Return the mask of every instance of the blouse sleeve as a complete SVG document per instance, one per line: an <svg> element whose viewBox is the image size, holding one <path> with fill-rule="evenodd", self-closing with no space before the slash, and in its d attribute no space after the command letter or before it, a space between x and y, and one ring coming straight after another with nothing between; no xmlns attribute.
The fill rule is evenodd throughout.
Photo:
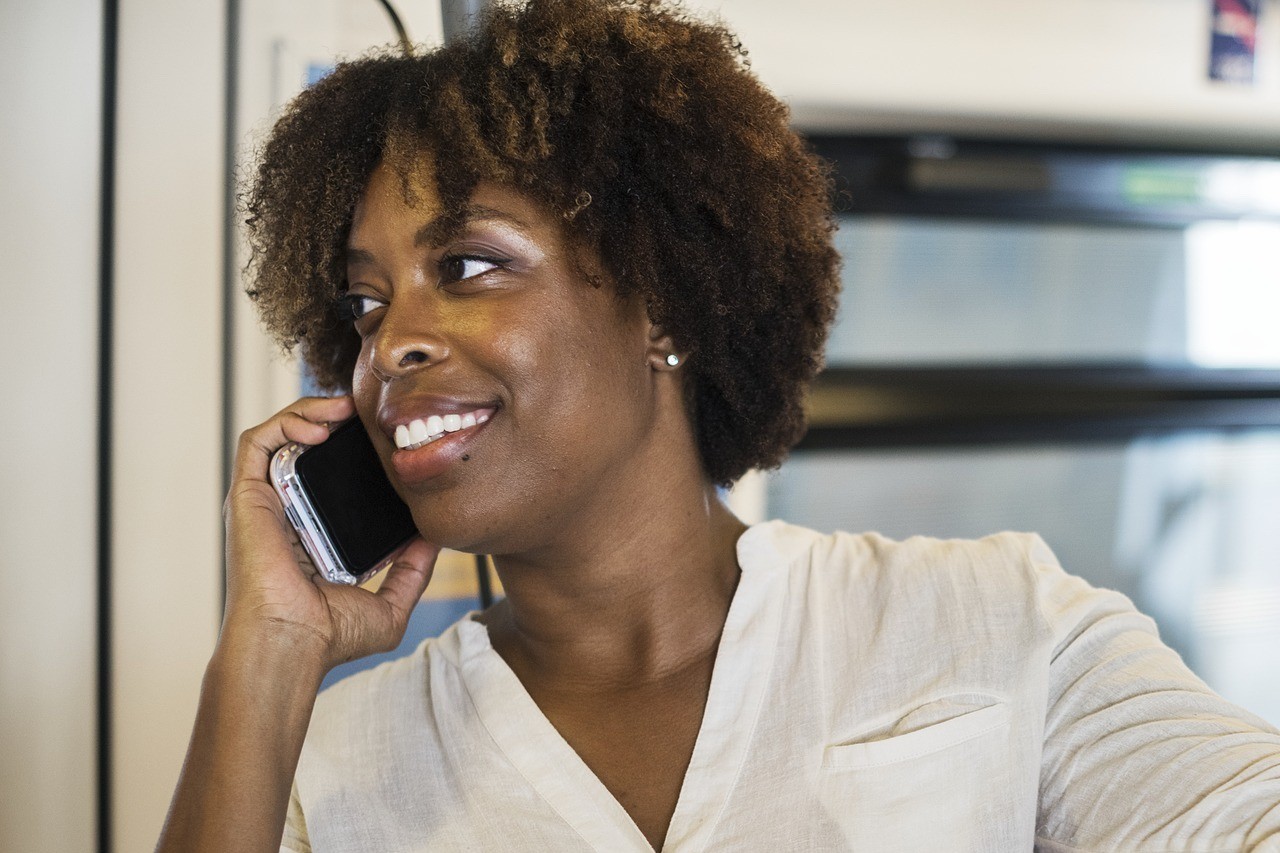
<svg viewBox="0 0 1280 853"><path fill-rule="evenodd" d="M1217 696L1187 668L1178 655L1160 642L1154 623L1119 593L1095 589L1063 571L1042 541L1031 548L1040 608L1053 634L1037 822L1037 850L1186 853L1212 851L1280 851L1280 733L1264 721Z"/></svg>
<svg viewBox="0 0 1280 853"><path fill-rule="evenodd" d="M290 797L283 835L280 848L281 853L312 853L297 788L296 781L291 789Z"/></svg>

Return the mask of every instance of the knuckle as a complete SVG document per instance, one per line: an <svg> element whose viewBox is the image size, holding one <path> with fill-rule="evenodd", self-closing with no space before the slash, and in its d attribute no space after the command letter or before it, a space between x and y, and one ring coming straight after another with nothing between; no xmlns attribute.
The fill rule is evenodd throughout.
<svg viewBox="0 0 1280 853"><path fill-rule="evenodd" d="M224 505L224 514L229 515L235 511L238 506L243 507L259 494L258 490L251 484L243 481L238 481L232 485L228 492Z"/></svg>
<svg viewBox="0 0 1280 853"><path fill-rule="evenodd" d="M261 439L263 431L268 428L269 422L268 422L246 430L241 433L238 442L238 451L242 453L263 447Z"/></svg>

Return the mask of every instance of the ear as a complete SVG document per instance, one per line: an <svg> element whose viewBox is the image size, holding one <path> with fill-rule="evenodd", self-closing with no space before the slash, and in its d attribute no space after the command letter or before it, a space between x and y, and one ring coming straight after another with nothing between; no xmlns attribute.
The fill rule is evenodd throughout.
<svg viewBox="0 0 1280 853"><path fill-rule="evenodd" d="M678 370L685 363L686 354L677 351L674 343L670 336L659 326L650 321L648 325L648 344L646 352L647 361L652 370L668 372Z"/></svg>

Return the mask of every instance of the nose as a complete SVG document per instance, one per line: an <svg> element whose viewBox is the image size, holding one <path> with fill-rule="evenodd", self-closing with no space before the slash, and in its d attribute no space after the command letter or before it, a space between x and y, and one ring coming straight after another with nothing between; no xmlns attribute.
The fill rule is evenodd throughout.
<svg viewBox="0 0 1280 853"><path fill-rule="evenodd" d="M370 342L370 364L375 373L387 379L396 378L444 361L449 355L448 347L440 335L442 325L429 306L401 299L388 305L382 319Z"/></svg>

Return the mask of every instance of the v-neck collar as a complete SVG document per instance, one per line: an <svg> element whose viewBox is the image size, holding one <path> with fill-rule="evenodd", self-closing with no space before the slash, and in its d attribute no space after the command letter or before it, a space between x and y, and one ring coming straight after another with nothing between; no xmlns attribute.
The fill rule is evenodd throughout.
<svg viewBox="0 0 1280 853"><path fill-rule="evenodd" d="M706 848L740 773L765 697L784 609L781 582L790 559L778 548L788 526L774 522L752 526L740 536L736 548L741 575L716 652L707 702L695 744L663 846L664 853L692 853ZM504 660L493 649L486 627L468 617L458 624L462 677L483 725L509 760L546 802L595 850L651 853L652 848L631 817L547 719Z"/></svg>

